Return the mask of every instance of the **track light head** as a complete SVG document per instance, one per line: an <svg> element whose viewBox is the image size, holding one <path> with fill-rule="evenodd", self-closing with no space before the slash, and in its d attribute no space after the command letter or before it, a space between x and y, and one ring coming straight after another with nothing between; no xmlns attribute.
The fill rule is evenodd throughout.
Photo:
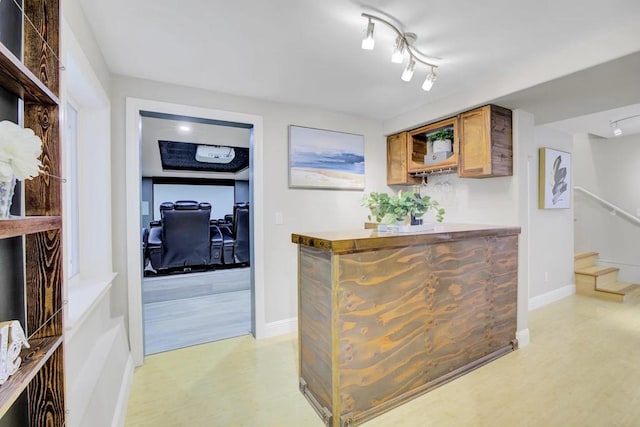
<svg viewBox="0 0 640 427"><path fill-rule="evenodd" d="M413 76L415 65L415 60L411 56L401 76L401 79L406 82L412 81L411 80Z"/></svg>
<svg viewBox="0 0 640 427"><path fill-rule="evenodd" d="M427 75L425 80L422 86L422 89L426 91L430 91L437 78L437 76L433 67L432 66L430 73Z"/></svg>
<svg viewBox="0 0 640 427"><path fill-rule="evenodd" d="M394 63L402 63L404 59L405 47L405 40L402 36L398 36L396 39L396 43L393 52L391 60Z"/></svg>
<svg viewBox="0 0 640 427"><path fill-rule="evenodd" d="M373 38L375 25L369 17L368 24L366 29L366 33L361 45L362 49L369 50L373 50L375 43L374 36Z"/></svg>
<svg viewBox="0 0 640 427"><path fill-rule="evenodd" d="M616 126L613 130L613 132L614 136L618 136L622 135L623 132L621 128L617 126L617 123Z"/></svg>

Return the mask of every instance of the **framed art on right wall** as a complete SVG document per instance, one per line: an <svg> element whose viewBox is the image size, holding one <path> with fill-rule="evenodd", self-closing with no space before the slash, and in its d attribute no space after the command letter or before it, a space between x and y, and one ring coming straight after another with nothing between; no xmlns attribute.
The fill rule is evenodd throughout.
<svg viewBox="0 0 640 427"><path fill-rule="evenodd" d="M566 152L544 147L539 149L539 191L538 200L540 209L571 208L571 154Z"/></svg>

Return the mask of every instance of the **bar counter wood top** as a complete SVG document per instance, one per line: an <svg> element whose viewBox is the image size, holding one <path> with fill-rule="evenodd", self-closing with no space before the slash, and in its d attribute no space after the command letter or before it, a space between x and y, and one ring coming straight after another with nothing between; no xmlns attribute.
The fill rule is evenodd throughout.
<svg viewBox="0 0 640 427"><path fill-rule="evenodd" d="M381 232L371 229L329 232L320 232L305 234L292 234L292 242L303 245L338 253L347 253L386 248L419 245L467 239L477 237L505 235L518 235L521 227L510 227L487 225L463 224L437 224L433 230L411 233Z"/></svg>
<svg viewBox="0 0 640 427"><path fill-rule="evenodd" d="M327 426L342 427L357 425L516 349L517 249L520 227L454 224L436 225L435 230L415 233L395 233L370 230L292 234L292 240L298 247L300 389Z"/></svg>

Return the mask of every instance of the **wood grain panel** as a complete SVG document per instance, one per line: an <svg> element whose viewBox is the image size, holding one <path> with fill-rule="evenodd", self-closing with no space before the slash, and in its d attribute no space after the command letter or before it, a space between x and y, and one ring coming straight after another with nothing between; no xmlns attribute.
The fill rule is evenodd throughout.
<svg viewBox="0 0 640 427"><path fill-rule="evenodd" d="M325 386L315 395L321 395L332 415L333 426L358 424L511 351L515 342L517 282L517 235L495 230L495 234L366 251L336 254L323 249L300 246L300 295L301 383L308 381ZM335 354L331 357L324 346L330 346ZM331 318L335 329L330 331ZM327 416L321 413L327 423Z"/></svg>
<svg viewBox="0 0 640 427"><path fill-rule="evenodd" d="M0 85L4 88L20 98L28 102L39 102L45 104L59 104L59 99L41 82L37 79L33 73L8 50L5 46L0 43Z"/></svg>
<svg viewBox="0 0 640 427"><path fill-rule="evenodd" d="M324 232L305 235L301 234L292 234L292 242L307 246L325 250L337 254L360 252L383 249L456 241L488 236L515 235L520 234L520 227L501 227L482 225L458 224L443 224L436 226L435 230L417 233L406 233L394 234L367 229L336 232Z"/></svg>
<svg viewBox="0 0 640 427"><path fill-rule="evenodd" d="M341 256L338 301L340 338L339 342L341 405L341 413L358 414L370 408L372 404L378 404L411 390L424 382L421 360L426 358L424 343L425 328L428 312L426 308L426 289L423 272L426 268L425 246L416 246L397 250L386 250Z"/></svg>
<svg viewBox="0 0 640 427"><path fill-rule="evenodd" d="M9 378L2 386L2 394L0 394L0 417L3 416L27 386L28 383L36 376L38 371L42 368L53 353L62 343L62 337L52 337L54 338L34 339L30 340L30 349L25 349L21 352L22 362L21 366L18 372Z"/></svg>
<svg viewBox="0 0 640 427"><path fill-rule="evenodd" d="M55 106L46 106L30 103L25 105L24 126L30 128L42 139L43 151L41 158L44 172L35 178L25 181L25 215L35 215L39 216L50 215L61 216L61 182L59 178L61 169L60 150L60 139L58 117L59 108Z"/></svg>
<svg viewBox="0 0 640 427"><path fill-rule="evenodd" d="M32 335L36 330L40 331L34 336L38 338L62 334L62 316L53 317L62 307L62 290L60 284L62 280L61 261L61 235L59 230L51 231L27 235L25 239L27 308L27 334Z"/></svg>
<svg viewBox="0 0 640 427"><path fill-rule="evenodd" d="M490 122L491 138L492 176L511 176L513 173L513 155L512 132L512 112L510 110L496 106L491 106L491 118Z"/></svg>
<svg viewBox="0 0 640 427"><path fill-rule="evenodd" d="M27 391L29 406L30 426L35 427L65 427L64 390L63 361L63 347L59 346L53 354L39 371L28 387Z"/></svg>
<svg viewBox="0 0 640 427"><path fill-rule="evenodd" d="M331 258L328 253L314 248L300 247L299 260L299 307L300 371L300 377L304 379L307 389L322 407L331 409L332 405L332 334L331 327L332 313L331 306L332 302L331 293Z"/></svg>
<svg viewBox="0 0 640 427"><path fill-rule="evenodd" d="M409 176L407 167L408 163L408 149L407 132L403 132L387 137L387 185L405 185L419 182L419 179L415 178Z"/></svg>
<svg viewBox="0 0 640 427"><path fill-rule="evenodd" d="M24 10L31 23L25 20L24 25L24 40L23 49L24 63L31 72L57 96L59 95L59 69L61 65L58 60L59 52L59 19L60 9L58 0L24 0Z"/></svg>
<svg viewBox="0 0 640 427"><path fill-rule="evenodd" d="M483 178L501 176L511 176L513 165L512 130L512 111L507 109L493 105L488 105L483 107L460 114L461 142L460 140L461 154L459 176L471 178Z"/></svg>
<svg viewBox="0 0 640 427"><path fill-rule="evenodd" d="M62 221L60 216L40 216L38 217L14 217L7 219L0 220L0 238L5 238L16 237L25 234L29 234L57 229L61 228Z"/></svg>

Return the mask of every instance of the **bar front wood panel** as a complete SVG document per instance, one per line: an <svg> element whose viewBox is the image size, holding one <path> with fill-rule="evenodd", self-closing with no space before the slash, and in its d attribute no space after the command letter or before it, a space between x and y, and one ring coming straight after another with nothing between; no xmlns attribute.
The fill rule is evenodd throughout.
<svg viewBox="0 0 640 427"><path fill-rule="evenodd" d="M302 393L316 399L314 406L321 417L325 418L331 414L325 409L332 407L332 354L331 313L331 282L325 279L331 276L331 258L329 253L312 248L301 246L299 260L300 275L299 310L299 319L306 327L299 330L300 352L300 378L305 380L300 383Z"/></svg>
<svg viewBox="0 0 640 427"><path fill-rule="evenodd" d="M500 236L489 236L444 242L341 254L300 246L300 316L301 384L332 384L333 396L326 396L326 388L308 387L305 394L320 414L330 412L331 416L324 416L327 425L338 426L356 425L510 351L515 347L517 274L517 234ZM331 362L327 368L327 350L332 353Z"/></svg>

